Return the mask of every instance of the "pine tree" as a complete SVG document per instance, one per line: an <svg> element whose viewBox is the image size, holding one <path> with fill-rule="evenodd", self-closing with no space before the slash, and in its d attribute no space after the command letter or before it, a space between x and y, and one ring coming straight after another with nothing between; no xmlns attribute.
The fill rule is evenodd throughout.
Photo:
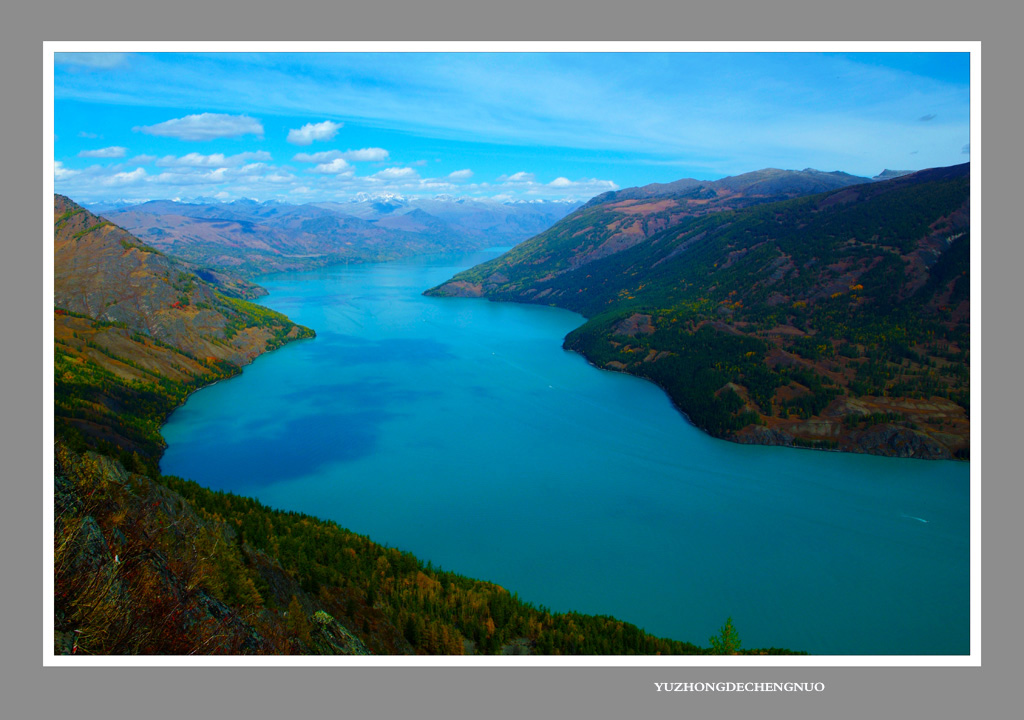
<svg viewBox="0 0 1024 720"><path fill-rule="evenodd" d="M310 630L308 620L305 612L300 602L297 597L293 595L288 607L287 618L289 629L301 640L308 643L310 640Z"/></svg>
<svg viewBox="0 0 1024 720"><path fill-rule="evenodd" d="M712 636L709 640L712 647L712 654L735 654L738 652L741 642L740 638L732 623L730 616L720 630L718 635Z"/></svg>

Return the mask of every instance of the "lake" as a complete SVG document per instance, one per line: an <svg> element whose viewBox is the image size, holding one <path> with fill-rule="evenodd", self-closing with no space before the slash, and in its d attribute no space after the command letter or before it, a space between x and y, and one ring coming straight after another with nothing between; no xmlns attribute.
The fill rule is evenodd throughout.
<svg viewBox="0 0 1024 720"><path fill-rule="evenodd" d="M237 377L203 389L172 414L162 433L169 444L160 469L207 486L257 498L270 506L325 518L451 571L500 584L529 602L558 611L613 615L659 635L704 645L730 615L745 647L782 647L820 654L969 654L969 464L739 445L711 438L689 424L657 386L630 376L598 370L560 346L565 335L584 321L581 316L557 308L426 297L421 292L498 253L490 252L263 276L257 281L271 292L262 303L317 331L318 336L261 356Z"/></svg>

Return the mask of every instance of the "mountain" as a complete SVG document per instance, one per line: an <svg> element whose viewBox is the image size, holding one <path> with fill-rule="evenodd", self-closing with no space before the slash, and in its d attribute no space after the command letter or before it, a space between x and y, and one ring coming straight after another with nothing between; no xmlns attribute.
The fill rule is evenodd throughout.
<svg viewBox="0 0 1024 720"><path fill-rule="evenodd" d="M813 170L795 171L768 169L708 182L686 179L666 184L655 184L605 193L594 198L553 227L512 250L503 264L515 270L517 280L526 281L579 268L589 263L625 250L661 232L697 217L729 210L736 210L817 192L871 182L867 179L840 173L826 173Z"/></svg>
<svg viewBox="0 0 1024 720"><path fill-rule="evenodd" d="M606 204L615 201L661 198L671 198L683 201L682 205L694 211L701 206L721 209L725 207L736 208L756 203L826 191L854 184L869 182L869 179L840 172L824 172L809 168L799 171L766 168L761 170L711 181L702 181L686 178L665 184L655 183L640 187L608 192L591 199L588 205Z"/></svg>
<svg viewBox="0 0 1024 720"><path fill-rule="evenodd" d="M94 215L64 196L54 195L54 264L55 422L58 435L77 448L99 446L112 453L136 470L153 469L164 445L158 429L170 411L193 389L233 374L258 355L290 341L314 335L311 330L295 324L282 315L236 297L240 289L255 295L255 285L219 273L199 271L146 245L126 231Z"/></svg>
<svg viewBox="0 0 1024 720"><path fill-rule="evenodd" d="M349 202L327 202L303 205L245 200L230 202L180 202L161 200L132 204L104 204L95 210L159 250L208 269L251 277L272 271L309 269L337 263L386 261L417 254L472 250L499 245L510 245L539 233L577 207L580 203L547 202L515 204L441 196L429 200L390 195L365 195Z"/></svg>
<svg viewBox="0 0 1024 720"><path fill-rule="evenodd" d="M874 176L873 180L884 180L899 177L906 175L913 174L914 171L906 170L897 170L885 169L878 175Z"/></svg>
<svg viewBox="0 0 1024 720"><path fill-rule="evenodd" d="M104 217L124 227L157 249L202 266L250 277L268 272L307 269L345 262L384 261L419 252L435 252L465 245L457 238L442 243L436 236L380 227L356 217L313 207L272 208L272 212L260 213L234 203L227 205L189 205L159 201L116 212L107 212Z"/></svg>
<svg viewBox="0 0 1024 720"><path fill-rule="evenodd" d="M566 347L583 353L594 365L649 378L661 385L694 423L715 435L741 442L792 445L889 455L935 458L967 457L969 441L969 163L872 182L839 173L761 171L709 183L682 182L620 191L599 196L548 230L499 257L460 274L428 294L551 304L587 315L589 322L566 337ZM807 195L824 184L834 184L830 191Z"/></svg>

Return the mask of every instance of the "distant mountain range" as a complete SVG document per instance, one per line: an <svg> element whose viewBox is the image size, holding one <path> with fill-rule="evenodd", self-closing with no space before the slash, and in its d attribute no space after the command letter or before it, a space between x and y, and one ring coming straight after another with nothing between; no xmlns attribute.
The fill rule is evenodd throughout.
<svg viewBox="0 0 1024 720"><path fill-rule="evenodd" d="M887 171L876 179L813 170L791 171L768 169L707 183L690 179L616 191L598 196L548 230L499 257L460 274L427 294L550 304L577 311L591 319L567 337L566 347L581 352L597 366L654 379L696 424L715 435L738 441L930 458L967 457L969 434L969 164L910 173Z"/></svg>
<svg viewBox="0 0 1024 720"><path fill-rule="evenodd" d="M159 200L142 203L100 203L89 208L160 250L201 266L251 277L265 272L306 269L342 262L388 261L416 254L458 251L513 245L543 231L581 204L577 202L542 201L512 202L442 196L427 199L387 194L361 195L349 202L325 202L302 205L244 200L225 203L205 200L190 202Z"/></svg>
<svg viewBox="0 0 1024 720"><path fill-rule="evenodd" d="M695 212L702 207L708 211L729 208L735 209L757 203L836 189L850 185L870 182L871 179L852 175L842 172L824 172L808 168L801 171L767 168L761 170L711 181L702 181L686 178L665 184L655 183L643 186L604 193L592 199L587 205L596 205L626 200L664 198L685 198L694 201L688 205Z"/></svg>

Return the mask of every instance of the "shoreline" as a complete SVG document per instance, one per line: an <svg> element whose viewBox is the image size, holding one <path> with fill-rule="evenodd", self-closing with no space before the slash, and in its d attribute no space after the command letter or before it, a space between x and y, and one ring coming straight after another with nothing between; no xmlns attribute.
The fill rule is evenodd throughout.
<svg viewBox="0 0 1024 720"><path fill-rule="evenodd" d="M316 339L315 330L309 329L313 332L312 336L289 339L280 346L262 352L251 358L244 365L235 365L235 371L225 377L221 377L193 388L184 395L179 403L169 410L159 425L159 437L163 443L156 461L159 474L163 474L160 466L164 453L168 446L163 434L163 430L174 413L186 404L189 399L197 392L214 386L219 383L232 380L241 375L245 368L263 356L281 349L295 342ZM296 323L292 323L297 327L302 327Z"/></svg>

